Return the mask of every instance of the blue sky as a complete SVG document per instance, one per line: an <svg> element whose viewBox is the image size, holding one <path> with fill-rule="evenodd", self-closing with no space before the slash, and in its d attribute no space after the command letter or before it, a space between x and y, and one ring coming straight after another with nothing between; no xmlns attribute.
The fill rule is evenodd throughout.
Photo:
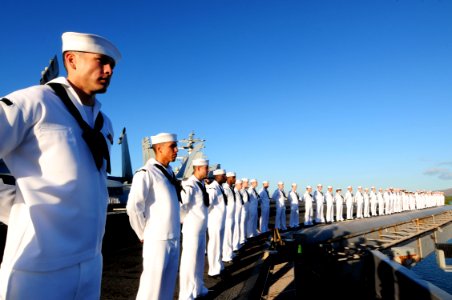
<svg viewBox="0 0 452 300"><path fill-rule="evenodd" d="M138 1L41 1L3 0L1 4L0 33L3 40L0 50L0 96L39 82L40 73L56 53L60 59L62 33L66 31L97 33L111 39L123 54L107 94L99 96L104 111L113 120L117 139L123 127L127 129L133 169L142 166L141 139L159 132L175 132L183 139L193 130L197 137L207 139L205 153L213 163L219 163L227 170L236 171L238 176L270 181L272 190L278 180L284 181L287 189L293 181L302 187L319 183L344 188L348 185L438 190L452 188L452 1L395 0L355 1L274 0ZM113 176L121 173L120 145L113 146Z"/></svg>

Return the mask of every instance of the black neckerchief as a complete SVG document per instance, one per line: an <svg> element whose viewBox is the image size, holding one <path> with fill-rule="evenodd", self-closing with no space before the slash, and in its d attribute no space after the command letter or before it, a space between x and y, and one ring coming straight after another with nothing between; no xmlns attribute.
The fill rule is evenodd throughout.
<svg viewBox="0 0 452 300"><path fill-rule="evenodd" d="M260 200L260 196L255 189L256 188L252 188L254 192L257 197L258 200Z"/></svg>
<svg viewBox="0 0 452 300"><path fill-rule="evenodd" d="M285 199L286 197L286 196L283 190L280 190L284 197Z"/></svg>
<svg viewBox="0 0 452 300"><path fill-rule="evenodd" d="M168 172L162 165L158 164L154 164L155 167L160 170L163 174L170 182L175 188L178 199L179 202L182 203L181 194L180 194L182 190L181 182L178 180L176 178L173 172L172 173L172 177Z"/></svg>
<svg viewBox="0 0 452 300"><path fill-rule="evenodd" d="M240 199L242 205L244 205L244 201L242 196L239 190L237 190L237 194ZM235 190L234 193L235 195Z"/></svg>
<svg viewBox="0 0 452 300"><path fill-rule="evenodd" d="M236 201L235 192L232 187L229 187L230 190L233 196L234 203Z"/></svg>
<svg viewBox="0 0 452 300"><path fill-rule="evenodd" d="M228 201L228 200L223 188L220 184L218 184L221 192L222 193L225 204L226 206Z"/></svg>
<svg viewBox="0 0 452 300"><path fill-rule="evenodd" d="M204 185L199 181L196 181L196 183L202 191L203 197L203 201L205 206L208 207L209 207L209 196Z"/></svg>
<svg viewBox="0 0 452 300"><path fill-rule="evenodd" d="M68 110L77 122L82 130L83 131L82 136L89 148L91 152L97 168L99 171L103 164L103 159L105 159L107 163L106 169L107 173L111 173L110 156L107 144L104 136L101 132L103 125L104 121L103 116L101 112L99 112L95 121L94 128L91 128L83 119L80 113L73 103L70 99L65 88L61 84L57 83L50 83L48 84L65 105Z"/></svg>

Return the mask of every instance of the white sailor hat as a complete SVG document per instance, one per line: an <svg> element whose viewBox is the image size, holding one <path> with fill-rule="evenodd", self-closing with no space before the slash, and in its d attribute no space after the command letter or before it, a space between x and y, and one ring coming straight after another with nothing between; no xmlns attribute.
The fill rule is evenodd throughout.
<svg viewBox="0 0 452 300"><path fill-rule="evenodd" d="M238 184L242 184L242 180L238 179L239 180L236 180L235 184L237 185Z"/></svg>
<svg viewBox="0 0 452 300"><path fill-rule="evenodd" d="M234 172L227 172L226 175L226 177L235 177L236 175L236 173Z"/></svg>
<svg viewBox="0 0 452 300"><path fill-rule="evenodd" d="M242 178L241 180L244 182L248 182L249 181L248 178Z"/></svg>
<svg viewBox="0 0 452 300"><path fill-rule="evenodd" d="M250 183L257 182L257 180L253 178L253 179L250 180Z"/></svg>
<svg viewBox="0 0 452 300"><path fill-rule="evenodd" d="M269 184L269 182L268 181L264 181L261 183L265 184Z"/></svg>
<svg viewBox="0 0 452 300"><path fill-rule="evenodd" d="M347 190L348 189L352 188L352 186L347 186Z"/></svg>
<svg viewBox="0 0 452 300"><path fill-rule="evenodd" d="M281 185L285 184L281 181L280 181L276 184Z"/></svg>
<svg viewBox="0 0 452 300"><path fill-rule="evenodd" d="M292 183L291 186L297 186L297 184L296 183Z"/></svg>
<svg viewBox="0 0 452 300"><path fill-rule="evenodd" d="M116 62L121 59L121 55L119 51L110 41L103 37L98 35L92 34L72 32L66 32L62 34L62 52L69 51L75 51L95 53L106 55L112 58Z"/></svg>
<svg viewBox="0 0 452 300"><path fill-rule="evenodd" d="M305 189L309 189L313 188L309 185L305 187L307 188Z"/></svg>
<svg viewBox="0 0 452 300"><path fill-rule="evenodd" d="M208 166L209 162L210 161L202 158L197 158L199 159L194 159L192 163L193 166Z"/></svg>
<svg viewBox="0 0 452 300"><path fill-rule="evenodd" d="M167 142L172 142L176 141L177 143L177 136L176 134L168 133L160 133L154 136L151 136L151 141L152 145Z"/></svg>
<svg viewBox="0 0 452 300"><path fill-rule="evenodd" d="M318 185L317 183L317 187L321 187L323 185L319 183Z"/></svg>
<svg viewBox="0 0 452 300"><path fill-rule="evenodd" d="M358 189L362 189L362 186L358 186Z"/></svg>
<svg viewBox="0 0 452 300"><path fill-rule="evenodd" d="M226 174L224 169L217 169L213 171L213 175L224 175Z"/></svg>
<svg viewBox="0 0 452 300"><path fill-rule="evenodd" d="M332 186L327 186L327 189L332 189Z"/></svg>

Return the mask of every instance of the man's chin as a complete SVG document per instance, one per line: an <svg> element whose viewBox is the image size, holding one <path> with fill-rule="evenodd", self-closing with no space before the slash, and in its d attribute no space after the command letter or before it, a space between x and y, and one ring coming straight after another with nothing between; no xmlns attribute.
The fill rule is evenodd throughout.
<svg viewBox="0 0 452 300"><path fill-rule="evenodd" d="M101 94L106 93L106 92L108 88L106 85L105 87L103 87L99 89L94 92L96 94Z"/></svg>

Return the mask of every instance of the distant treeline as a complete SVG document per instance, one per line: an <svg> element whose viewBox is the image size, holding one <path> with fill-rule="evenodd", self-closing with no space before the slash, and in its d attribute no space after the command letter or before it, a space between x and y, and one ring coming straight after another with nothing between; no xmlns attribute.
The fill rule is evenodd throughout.
<svg viewBox="0 0 452 300"><path fill-rule="evenodd" d="M446 204L452 205L452 196L446 196L446 200L445 198Z"/></svg>

